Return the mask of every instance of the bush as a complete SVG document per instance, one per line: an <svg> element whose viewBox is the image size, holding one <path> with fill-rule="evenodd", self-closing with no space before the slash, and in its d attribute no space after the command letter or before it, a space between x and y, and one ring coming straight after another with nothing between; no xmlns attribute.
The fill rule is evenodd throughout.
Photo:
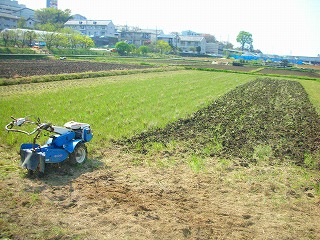
<svg viewBox="0 0 320 240"><path fill-rule="evenodd" d="M240 62L233 61L232 65L235 66L243 66L244 64Z"/></svg>
<svg viewBox="0 0 320 240"><path fill-rule="evenodd" d="M71 55L104 55L105 52L96 51L88 49L65 49L55 48L51 48L50 50L52 54L57 55L62 55L66 56Z"/></svg>
<svg viewBox="0 0 320 240"><path fill-rule="evenodd" d="M35 54L35 51L29 48L22 48L6 47L0 47L0 54Z"/></svg>

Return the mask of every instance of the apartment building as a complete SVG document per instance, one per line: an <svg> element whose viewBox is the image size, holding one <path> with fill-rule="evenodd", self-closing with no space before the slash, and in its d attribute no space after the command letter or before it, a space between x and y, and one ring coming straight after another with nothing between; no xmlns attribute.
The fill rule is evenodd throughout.
<svg viewBox="0 0 320 240"><path fill-rule="evenodd" d="M28 8L24 5L23 4L19 4L18 1L5 0L1 0L0 3L0 30L7 29L5 28L12 29L17 28L19 19L23 18L26 22L26 26L25 27L29 28L33 28L35 23L34 16L35 15L34 10Z"/></svg>
<svg viewBox="0 0 320 240"><path fill-rule="evenodd" d="M142 29L135 27L126 26L122 26L118 25L117 28L118 35L119 41L124 41L128 43L129 44L133 44L138 47L142 46L143 45L147 45L153 42L157 41L157 37L159 34L163 34L163 30L146 29Z"/></svg>

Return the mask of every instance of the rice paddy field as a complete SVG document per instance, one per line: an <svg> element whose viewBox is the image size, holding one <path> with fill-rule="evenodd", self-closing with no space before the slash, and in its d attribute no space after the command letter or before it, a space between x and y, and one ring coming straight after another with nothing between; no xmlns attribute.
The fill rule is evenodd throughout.
<svg viewBox="0 0 320 240"><path fill-rule="evenodd" d="M139 73L127 75L45 82L5 86L0 86L0 126L4 126L11 120L9 116L22 117L29 115L39 117L42 121L60 125L72 120L91 124L94 134L93 140L88 143L89 159L81 166L72 167L66 163L59 164L49 167L44 178L27 177L25 170L20 169L18 150L21 143L32 141L31 137L0 131L0 239L320 239L320 181L319 177L320 161L320 82L316 80L258 77L252 74L188 70L174 71ZM38 142L44 141L48 136L42 136Z"/></svg>

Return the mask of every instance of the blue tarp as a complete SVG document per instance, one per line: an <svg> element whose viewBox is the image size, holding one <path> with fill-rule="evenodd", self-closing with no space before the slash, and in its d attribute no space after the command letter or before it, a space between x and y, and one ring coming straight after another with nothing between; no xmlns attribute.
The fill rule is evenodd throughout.
<svg viewBox="0 0 320 240"><path fill-rule="evenodd" d="M275 57L259 56L254 56L236 55L232 55L229 57L232 57L238 60L242 59L245 60L263 60L265 61L269 60L275 62L280 62L284 60L288 60L288 62L295 64L303 64L303 61L298 59L290 59L284 58L278 57L280 58Z"/></svg>

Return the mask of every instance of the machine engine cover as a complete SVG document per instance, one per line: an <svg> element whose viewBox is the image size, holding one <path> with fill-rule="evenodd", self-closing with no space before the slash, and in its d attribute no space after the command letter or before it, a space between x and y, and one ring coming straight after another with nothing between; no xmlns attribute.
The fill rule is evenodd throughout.
<svg viewBox="0 0 320 240"><path fill-rule="evenodd" d="M86 123L82 123L73 121L71 121L66 123L65 122L64 127L74 130L76 130L81 129L81 130L85 128L90 128L90 125Z"/></svg>
<svg viewBox="0 0 320 240"><path fill-rule="evenodd" d="M64 124L64 127L70 129L74 131L76 135L75 136L76 139L81 139L85 142L89 142L92 139L93 135L92 131L89 124L85 123L82 123L71 121Z"/></svg>

